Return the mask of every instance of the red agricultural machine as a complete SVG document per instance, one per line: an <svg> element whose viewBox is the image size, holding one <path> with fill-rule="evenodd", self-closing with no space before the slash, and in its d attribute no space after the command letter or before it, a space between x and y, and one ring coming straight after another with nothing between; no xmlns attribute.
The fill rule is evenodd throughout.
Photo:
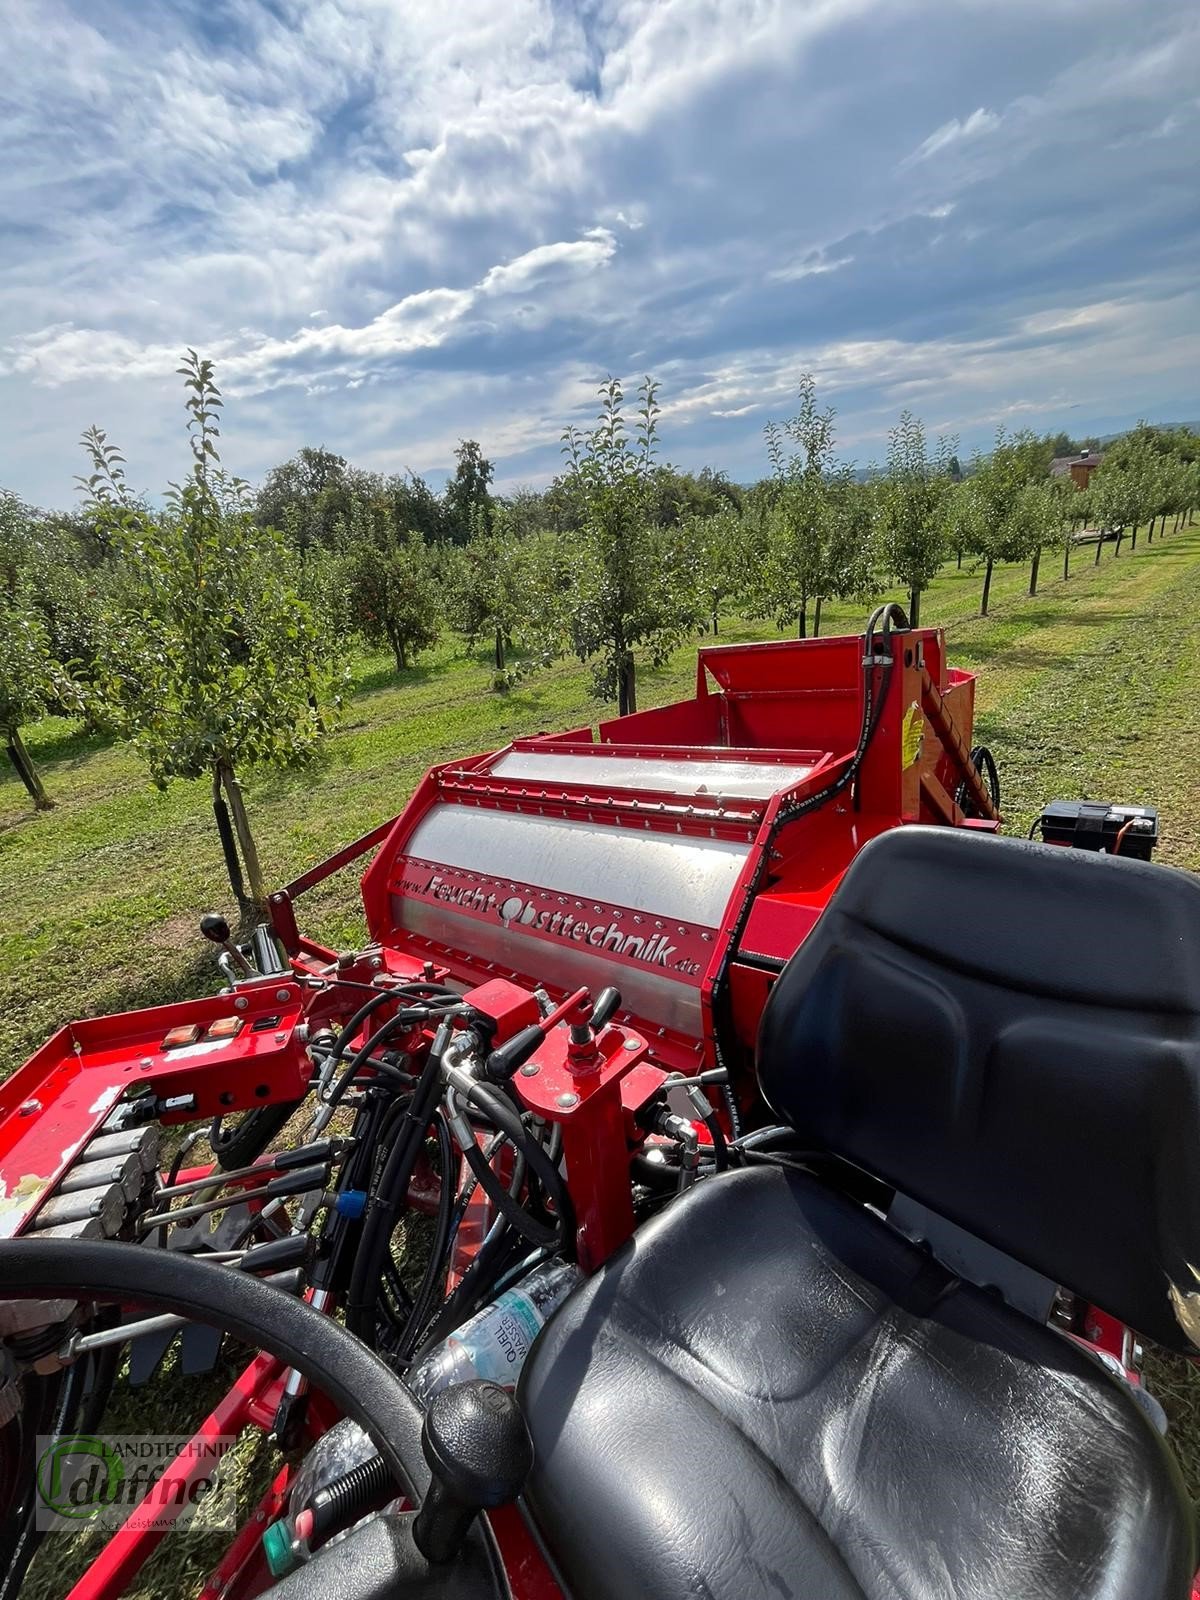
<svg viewBox="0 0 1200 1600"><path fill-rule="evenodd" d="M284 1462L197 1591L207 1600L339 1599L684 1600L1187 1600L1197 1557L1192 1510L1139 1372L1141 1336L1187 1354L1200 1334L1200 884L1150 862L1155 814L1083 803L1049 806L1039 842L1001 838L995 763L972 743L974 678L947 665L944 637L887 607L857 637L702 649L692 699L433 768L401 814L270 897L270 920L239 945L220 916L205 918L227 986L187 1003L68 1023L0 1087L0 1596L15 1594L49 1518L96 1511L94 1454L114 1373L150 1386L167 1358L186 1374L211 1373L224 1341L249 1347L248 1366L71 1587L71 1600L119 1596L208 1477L221 1443L249 1428L272 1434ZM304 891L359 859L368 938L360 951L334 952L300 931Z"/></svg>

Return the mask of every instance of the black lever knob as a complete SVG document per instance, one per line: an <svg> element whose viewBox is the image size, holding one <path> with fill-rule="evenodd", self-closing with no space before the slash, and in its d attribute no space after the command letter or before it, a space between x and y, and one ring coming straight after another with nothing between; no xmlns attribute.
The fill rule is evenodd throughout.
<svg viewBox="0 0 1200 1600"><path fill-rule="evenodd" d="M594 1032L599 1033L611 1020L621 1006L622 998L620 991L610 986L604 988L597 997L592 1009L591 1025Z"/></svg>
<svg viewBox="0 0 1200 1600"><path fill-rule="evenodd" d="M446 1563L457 1555L478 1512L514 1501L521 1492L533 1464L532 1442L522 1414L512 1393L486 1380L475 1380L445 1388L431 1402L422 1427L422 1448L433 1477L413 1526L413 1537L418 1548L430 1563Z"/></svg>
<svg viewBox="0 0 1200 1600"><path fill-rule="evenodd" d="M520 1030L500 1046L490 1052L485 1062L484 1071L487 1078L494 1083L503 1083L509 1081L520 1067L531 1057L544 1041L545 1035L539 1024L531 1024Z"/></svg>
<svg viewBox="0 0 1200 1600"><path fill-rule="evenodd" d="M223 916L217 913L209 913L202 917L200 923L200 931L204 937L214 943L223 945L229 943L232 937L229 923Z"/></svg>

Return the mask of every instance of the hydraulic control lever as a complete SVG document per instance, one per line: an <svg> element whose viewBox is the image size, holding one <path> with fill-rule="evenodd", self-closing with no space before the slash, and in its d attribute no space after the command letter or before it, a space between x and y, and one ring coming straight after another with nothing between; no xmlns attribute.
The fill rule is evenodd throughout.
<svg viewBox="0 0 1200 1600"><path fill-rule="evenodd" d="M254 968L234 942L228 921L218 913L207 913L200 920L200 933L211 942L218 945L230 962L245 976L253 977L258 975ZM232 975L223 967L227 976Z"/></svg>
<svg viewBox="0 0 1200 1600"><path fill-rule="evenodd" d="M615 987L605 987L593 1002L587 989L579 989L537 1022L522 1028L500 1046L490 1052L484 1064L484 1075L494 1083L506 1083L536 1051L553 1028L565 1019L570 1029L569 1055L580 1070L586 1070L596 1063L595 1038L609 1023L620 1007L622 996Z"/></svg>

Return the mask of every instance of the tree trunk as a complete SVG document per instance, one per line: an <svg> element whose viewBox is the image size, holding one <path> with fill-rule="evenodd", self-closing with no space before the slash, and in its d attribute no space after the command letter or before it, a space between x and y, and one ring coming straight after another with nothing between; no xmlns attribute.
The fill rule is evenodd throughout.
<svg viewBox="0 0 1200 1600"><path fill-rule="evenodd" d="M1135 523L1132 528L1131 547L1132 550L1136 550L1137 546L1138 525ZM1153 519L1151 519L1151 528L1153 524Z"/></svg>
<svg viewBox="0 0 1200 1600"><path fill-rule="evenodd" d="M961 543L957 550L957 569L961 570L962 566L964 552Z"/></svg>
<svg viewBox="0 0 1200 1600"><path fill-rule="evenodd" d="M798 622L797 637L804 640L807 636L807 597L803 597L801 601L798 618Z"/></svg>
<svg viewBox="0 0 1200 1600"><path fill-rule="evenodd" d="M815 603L813 626L813 638L820 637L821 617L823 597L817 596Z"/></svg>
<svg viewBox="0 0 1200 1600"><path fill-rule="evenodd" d="M984 585L981 599L980 616L987 616L993 570L993 560L990 556L986 561Z"/></svg>
<svg viewBox="0 0 1200 1600"><path fill-rule="evenodd" d="M1154 536L1154 519L1152 518L1149 525L1147 542L1152 544ZM1163 530L1163 525L1165 525L1165 516L1159 530L1161 537Z"/></svg>
<svg viewBox="0 0 1200 1600"><path fill-rule="evenodd" d="M632 651L625 649L620 654L618 669L618 711L621 716L637 712L635 664Z"/></svg>
<svg viewBox="0 0 1200 1600"><path fill-rule="evenodd" d="M719 632L719 622L718 611L714 608L711 613L712 632L714 636L718 636Z"/></svg>
<svg viewBox="0 0 1200 1600"><path fill-rule="evenodd" d="M1097 567L1100 563L1101 555L1104 538L1104 530L1098 529L1097 533L1096 552L1094 564Z"/></svg>
<svg viewBox="0 0 1200 1600"><path fill-rule="evenodd" d="M244 907L247 903L245 884L229 809L222 795L222 776L220 764L213 768L213 810L231 889L240 907Z"/></svg>
<svg viewBox="0 0 1200 1600"><path fill-rule="evenodd" d="M1070 570L1070 556L1073 539L1069 534L1064 543L1063 564L1063 581L1069 580Z"/></svg>
<svg viewBox="0 0 1200 1600"><path fill-rule="evenodd" d="M1030 597L1036 597L1039 572L1041 552L1039 548L1033 555L1028 593Z"/></svg>
<svg viewBox="0 0 1200 1600"><path fill-rule="evenodd" d="M36 809L40 811L52 809L54 804L47 794L35 766L22 741L18 728L12 727L6 731L6 749L11 763L31 798Z"/></svg>
<svg viewBox="0 0 1200 1600"><path fill-rule="evenodd" d="M1125 530L1122 526L1117 532L1117 536L1114 554L1114 558L1119 557L1121 545L1124 537Z"/></svg>
<svg viewBox="0 0 1200 1600"><path fill-rule="evenodd" d="M229 804L234 826L245 867L248 886L248 900L243 909L253 908L265 914L267 898L257 850L246 811L240 783L231 765L224 762L220 764L221 779Z"/></svg>
<svg viewBox="0 0 1200 1600"><path fill-rule="evenodd" d="M909 596L909 621L911 626L915 627L919 625L920 617L920 611L921 591L915 587L910 589Z"/></svg>
<svg viewBox="0 0 1200 1600"><path fill-rule="evenodd" d="M503 671L506 666L504 633L498 626L495 631L494 648L494 664L497 671Z"/></svg>

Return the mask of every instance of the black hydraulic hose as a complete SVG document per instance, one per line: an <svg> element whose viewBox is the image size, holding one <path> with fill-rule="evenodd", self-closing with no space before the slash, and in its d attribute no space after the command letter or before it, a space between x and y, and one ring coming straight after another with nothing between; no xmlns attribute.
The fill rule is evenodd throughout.
<svg viewBox="0 0 1200 1600"><path fill-rule="evenodd" d="M431 1315L433 1299L445 1272L454 1237L457 1232L454 1145L445 1117L438 1111L433 1121L438 1142L441 1177L438 1206L433 1239L421 1282L411 1301L408 1316L397 1343L397 1352L402 1359L407 1359L422 1327Z"/></svg>
<svg viewBox="0 0 1200 1600"><path fill-rule="evenodd" d="M205 1135L205 1131L202 1127L190 1131L181 1142L169 1169L165 1188L171 1188L176 1184L183 1162L187 1155Z"/></svg>
<svg viewBox="0 0 1200 1600"><path fill-rule="evenodd" d="M721 1084L722 1095L730 1125L730 1132L732 1139L736 1141L741 1135L742 1127L740 1115L734 1090L727 1072Z"/></svg>
<svg viewBox="0 0 1200 1600"><path fill-rule="evenodd" d="M782 1141L786 1143L795 1141L795 1130L789 1126L779 1124L757 1129L745 1135L734 1143L735 1150L745 1151L762 1148L770 1144Z"/></svg>
<svg viewBox="0 0 1200 1600"><path fill-rule="evenodd" d="M443 1302L435 1314L431 1303L419 1321L414 1319L413 1326L399 1352L399 1358L406 1370L413 1362L412 1349L427 1349L429 1345L428 1331L436 1314L440 1327L448 1305L458 1307L464 1302L455 1289ZM514 1157L513 1170L508 1187L509 1195L514 1196L520 1191L526 1169L524 1157L517 1151ZM466 1210L467 1199L461 1196L455 1208L450 1237L452 1245ZM508 1223L502 1215L494 1220L481 1248L481 1253L494 1233L498 1239L507 1233ZM508 1142L505 1135L498 1135L484 1151L485 1159L491 1159L500 1142ZM449 1328L459 1326L470 1313L466 1310L456 1312ZM477 1285L469 1266L463 1280L470 1279L469 1290ZM534 1253L546 1257L553 1253L549 1248ZM449 1265L450 1248L448 1246L445 1265Z"/></svg>
<svg viewBox="0 0 1200 1600"><path fill-rule="evenodd" d="M543 1247L558 1243L561 1233L560 1225L542 1223L521 1205L498 1178L484 1157L477 1143L472 1139L467 1141L463 1153L477 1181L499 1213L534 1246Z"/></svg>
<svg viewBox="0 0 1200 1600"><path fill-rule="evenodd" d="M445 1040L440 1045L436 1039L428 1053L417 1086L405 1110L401 1127L388 1153L377 1183L373 1182L349 1286L346 1310L346 1327L352 1332L373 1341L378 1280L398 1213L403 1208L415 1166L440 1093L441 1055ZM438 1037L449 1031L444 1023Z"/></svg>
<svg viewBox="0 0 1200 1600"><path fill-rule="evenodd" d="M407 1012L403 1008L386 1021L374 1033L369 1034L339 1079L332 1085L324 1098L326 1106L331 1110L338 1105L363 1064L391 1034L401 1027L411 1027L412 1023ZM335 1043L326 1060L326 1069L332 1073L343 1054L354 1024L354 1017ZM389 1000L393 996L385 995Z"/></svg>
<svg viewBox="0 0 1200 1600"><path fill-rule="evenodd" d="M455 1085L497 1127L506 1134L526 1158L531 1170L553 1201L562 1235L562 1246L573 1257L575 1247L575 1219L570 1195L561 1173L542 1145L526 1128L516 1107L500 1092L478 1081Z"/></svg>
<svg viewBox="0 0 1200 1600"><path fill-rule="evenodd" d="M461 997L452 991L441 991L440 986L430 985L437 992L421 998L420 1010L403 1006L395 1015L384 1022L374 1033L369 1035L349 1063L346 1070L329 1091L325 1104L332 1109L338 1105L361 1068L388 1038L400 1028L410 1028L416 1023L425 1019L431 1007L436 1014L437 1007L461 1004ZM341 1057L355 1024L353 1017L335 1043L329 1061L331 1069ZM418 997L406 994L402 988L384 993L388 998L414 999Z"/></svg>
<svg viewBox="0 0 1200 1600"><path fill-rule="evenodd" d="M375 1151L390 1117L399 1114L400 1108L380 1095L372 1094L360 1106L353 1127L354 1146L342 1165L337 1190L344 1193L368 1188ZM344 1280L343 1262L358 1236L360 1223L330 1207L323 1225L318 1255L310 1275L311 1287L323 1289L339 1286Z"/></svg>
<svg viewBox="0 0 1200 1600"><path fill-rule="evenodd" d="M423 1340L412 1359L411 1366L416 1367L426 1354L471 1316L491 1293L495 1282L504 1270L504 1256L511 1243L511 1229L505 1218L500 1217L492 1224L474 1259L426 1332Z"/></svg>
<svg viewBox="0 0 1200 1600"><path fill-rule="evenodd" d="M727 1170L730 1164L729 1146L724 1132L715 1113L711 1113L702 1119L712 1142L714 1162L718 1172Z"/></svg>
<svg viewBox="0 0 1200 1600"><path fill-rule="evenodd" d="M372 1053L379 1035L374 1035L354 1056L324 1103L333 1106L339 1104L360 1070L364 1066L370 1067L378 1080L384 1081L396 1090L407 1090L415 1087L416 1079L394 1063ZM321 1070L326 1069L333 1058L329 1051L317 1051L317 1061Z"/></svg>
<svg viewBox="0 0 1200 1600"><path fill-rule="evenodd" d="M256 1159L302 1105L301 1099L266 1105L246 1113L236 1127L227 1131L222 1129L220 1117L214 1118L208 1136L210 1145L217 1158L217 1165L224 1170L248 1165Z"/></svg>
<svg viewBox="0 0 1200 1600"><path fill-rule="evenodd" d="M420 1445L422 1414L418 1404L387 1366L360 1342L309 1305L251 1277L176 1251L161 1252L114 1241L41 1240L33 1236L0 1243L0 1281L6 1298L105 1297L177 1314L218 1328L296 1368L369 1435L401 1490L415 1500L425 1493L430 1475Z"/></svg>

